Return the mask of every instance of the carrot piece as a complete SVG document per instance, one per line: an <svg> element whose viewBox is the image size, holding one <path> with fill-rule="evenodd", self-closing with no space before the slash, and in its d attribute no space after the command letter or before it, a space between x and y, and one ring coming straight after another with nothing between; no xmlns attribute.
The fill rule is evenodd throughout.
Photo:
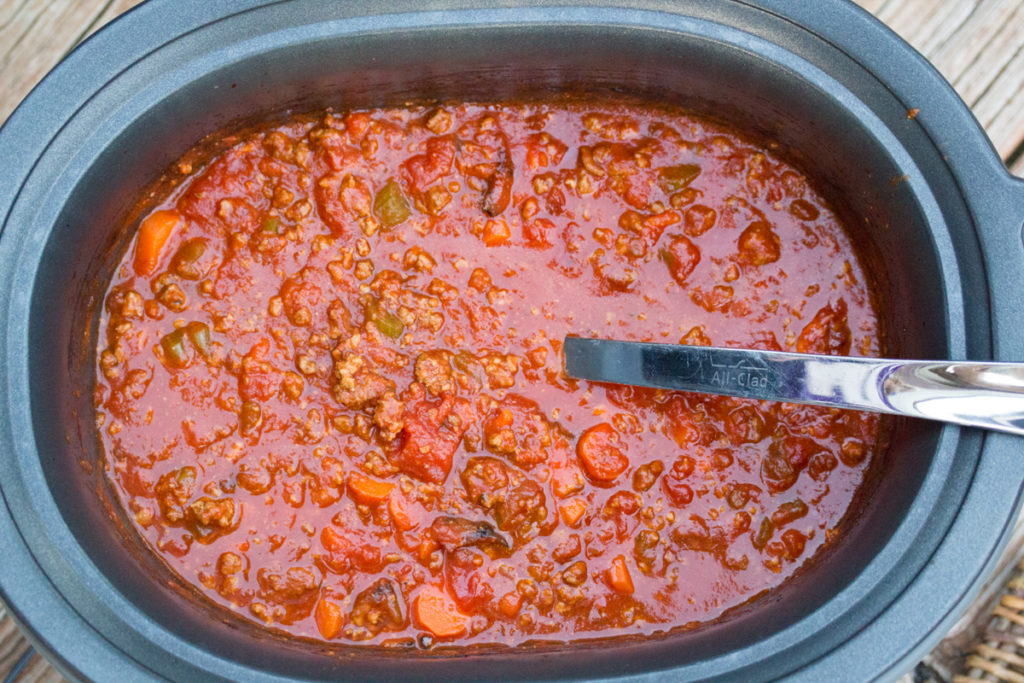
<svg viewBox="0 0 1024 683"><path fill-rule="evenodd" d="M348 545L340 534L331 526L325 526L321 531L320 537L321 543L327 551L334 553L343 553L348 549Z"/></svg>
<svg viewBox="0 0 1024 683"><path fill-rule="evenodd" d="M483 237L484 244L489 247L497 246L506 242L511 238L511 230L504 220L499 219L497 220L488 220L484 226Z"/></svg>
<svg viewBox="0 0 1024 683"><path fill-rule="evenodd" d="M567 502L560 507L560 513L565 523L570 526L574 526L581 518L587 509L587 503L578 497Z"/></svg>
<svg viewBox="0 0 1024 683"><path fill-rule="evenodd" d="M625 594L632 594L634 591L634 587L629 570L623 555L618 555L613 560L607 572L608 583L615 591Z"/></svg>
<svg viewBox="0 0 1024 683"><path fill-rule="evenodd" d="M344 120L347 131L353 138L360 138L366 131L372 121L370 115L365 112L355 112L347 115Z"/></svg>
<svg viewBox="0 0 1024 683"><path fill-rule="evenodd" d="M182 221L182 216L175 210L160 210L149 215L141 224L137 237L134 268L138 275L151 275L158 265L162 251L175 227Z"/></svg>
<svg viewBox="0 0 1024 683"><path fill-rule="evenodd" d="M343 619L341 607L336 602L321 598L318 602L315 609L315 620L322 637L328 640L333 639L339 635L341 631L343 623Z"/></svg>
<svg viewBox="0 0 1024 683"><path fill-rule="evenodd" d="M452 599L440 589L430 585L426 585L415 598L414 607L416 618L420 625L439 637L455 636L464 632L467 625L468 617L460 612Z"/></svg>
<svg viewBox="0 0 1024 683"><path fill-rule="evenodd" d="M404 531L410 530L415 526L415 522L413 521L405 507L405 499L400 495L391 495L388 500L388 509L390 516L396 527Z"/></svg>
<svg viewBox="0 0 1024 683"><path fill-rule="evenodd" d="M577 454L585 470L592 478L604 483L612 482L629 467L629 458L620 450L621 441L618 433L609 423L601 423L586 430L579 438L576 448Z"/></svg>
<svg viewBox="0 0 1024 683"><path fill-rule="evenodd" d="M426 564L430 559L432 554L436 551L440 549L440 545L429 535L424 535L416 549L417 557L420 562Z"/></svg>
<svg viewBox="0 0 1024 683"><path fill-rule="evenodd" d="M356 502L368 505L377 505L387 497L394 487L394 483L378 481L365 476L357 472L351 472L348 478L349 491Z"/></svg>
<svg viewBox="0 0 1024 683"><path fill-rule="evenodd" d="M501 612L508 617L514 617L519 611L521 607L522 598L517 592L513 591L504 595L499 601L498 606Z"/></svg>

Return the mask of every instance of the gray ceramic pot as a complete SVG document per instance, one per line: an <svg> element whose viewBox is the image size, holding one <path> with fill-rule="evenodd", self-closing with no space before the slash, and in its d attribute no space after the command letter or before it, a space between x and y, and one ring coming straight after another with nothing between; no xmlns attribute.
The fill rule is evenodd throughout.
<svg viewBox="0 0 1024 683"><path fill-rule="evenodd" d="M1009 176L967 108L928 63L873 19L847 2L772 0L625 0L618 6L559 2L313 2L153 0L123 17L78 48L38 86L0 132L0 495L0 590L13 612L45 651L71 675L101 679L146 678L508 679L617 677L867 679L908 669L949 627L991 570L1017 509L1024 472L1024 440L910 420L896 423L892 443L842 544L783 587L734 616L700 630L644 640L571 644L532 649L422 654L317 646L267 635L183 595L188 592L114 523L101 494L92 425L91 379L99 296L129 236L115 230L144 186L203 135L235 121L296 109L382 105L413 99L507 98L569 89L643 94L689 107L778 142L782 154L809 171L852 226L880 283L892 353L911 358L1024 360L1024 242L1024 185Z"/></svg>

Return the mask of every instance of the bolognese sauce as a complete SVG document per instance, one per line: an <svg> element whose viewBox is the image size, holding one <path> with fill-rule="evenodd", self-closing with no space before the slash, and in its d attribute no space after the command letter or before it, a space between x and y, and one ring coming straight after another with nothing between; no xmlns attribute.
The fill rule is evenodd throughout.
<svg viewBox="0 0 1024 683"><path fill-rule="evenodd" d="M139 534L180 578L226 609L286 634L329 641L400 644L503 643L657 632L711 620L786 580L814 554L841 536L841 521L879 446L879 417L857 412L575 381L562 370L563 335L864 355L880 353L880 332L865 273L835 214L798 170L727 128L675 110L632 102L568 101L409 107L305 115L220 141L222 152L200 164L193 153L177 165L175 190L150 206L108 289L100 325L95 405L107 476Z"/></svg>

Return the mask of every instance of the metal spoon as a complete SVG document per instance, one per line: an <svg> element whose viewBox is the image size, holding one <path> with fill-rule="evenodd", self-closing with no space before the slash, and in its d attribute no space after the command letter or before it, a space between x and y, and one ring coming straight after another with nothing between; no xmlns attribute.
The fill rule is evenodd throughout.
<svg viewBox="0 0 1024 683"><path fill-rule="evenodd" d="M564 345L567 374L576 378L604 382L844 408L910 416L1024 435L1024 363L996 362L923 361L831 356L769 351L587 339L567 335Z"/></svg>

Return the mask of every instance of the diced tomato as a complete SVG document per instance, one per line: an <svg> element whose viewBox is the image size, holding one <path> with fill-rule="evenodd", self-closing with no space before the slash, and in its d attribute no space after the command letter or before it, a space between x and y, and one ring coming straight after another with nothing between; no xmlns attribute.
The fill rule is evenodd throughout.
<svg viewBox="0 0 1024 683"><path fill-rule="evenodd" d="M458 549L448 555L448 560L445 566L445 578L459 608L466 613L473 613L480 610L493 599L494 595L493 589L485 570L477 566L477 560L480 556L479 552L471 549Z"/></svg>
<svg viewBox="0 0 1024 683"><path fill-rule="evenodd" d="M502 597L499 601L499 608L503 615L511 618L517 615L521 608L522 600L521 596L516 592L509 592Z"/></svg>
<svg viewBox="0 0 1024 683"><path fill-rule="evenodd" d="M667 267L672 278L680 285L684 285L688 276L692 273L701 260L701 253L698 247L691 242L688 238L682 235L677 235L670 240L666 248L662 250L661 256Z"/></svg>
<svg viewBox="0 0 1024 683"><path fill-rule="evenodd" d="M367 130L372 120L370 114L366 112L351 112L345 116L344 122L348 133L352 138L357 139L361 137Z"/></svg>
<svg viewBox="0 0 1024 683"><path fill-rule="evenodd" d="M830 304L823 307L817 312L811 322L803 328L798 338L796 347L798 352L837 355L845 355L849 353L851 346L851 334L847 319L847 304L841 297L834 305Z"/></svg>
<svg viewBox="0 0 1024 683"><path fill-rule="evenodd" d="M400 438L400 447L391 457L392 462L404 472L424 481L440 484L446 480L451 469L454 455L464 434L471 426L474 416L471 404L463 399L449 397L439 402L422 400L409 407L404 417L404 425Z"/></svg>
<svg viewBox="0 0 1024 683"><path fill-rule="evenodd" d="M511 236L511 232L506 222L500 219L491 219L486 222L484 229L482 238L485 245L489 247L497 246L508 242Z"/></svg>
<svg viewBox="0 0 1024 683"><path fill-rule="evenodd" d="M717 219L717 212L712 208L701 204L697 204L687 208L684 214L684 230L690 237L698 237L706 232L714 226Z"/></svg>
<svg viewBox="0 0 1024 683"><path fill-rule="evenodd" d="M402 164L404 176L412 192L419 193L450 172L455 156L455 149L454 142L451 136L430 138L426 143L424 153L410 158Z"/></svg>
<svg viewBox="0 0 1024 683"><path fill-rule="evenodd" d="M778 261L781 255L781 240L766 221L754 221L740 235L738 242L740 260L751 265L759 266Z"/></svg>
<svg viewBox="0 0 1024 683"><path fill-rule="evenodd" d="M665 230L670 226L680 222L682 220L678 212L671 210L667 210L653 215L643 219L642 224L642 229L645 237L648 241L652 245L658 241Z"/></svg>
<svg viewBox="0 0 1024 683"><path fill-rule="evenodd" d="M269 340L263 338L252 347L242 360L238 383L240 396L247 400L267 401L276 395L279 391L283 375L269 360L270 350Z"/></svg>
<svg viewBox="0 0 1024 683"><path fill-rule="evenodd" d="M352 529L340 530L333 526L325 526L321 532L320 537L321 544L328 553L324 560L327 565L337 572L344 572L354 567L364 571L372 572L380 570L381 564L381 555L379 542L368 535Z"/></svg>

